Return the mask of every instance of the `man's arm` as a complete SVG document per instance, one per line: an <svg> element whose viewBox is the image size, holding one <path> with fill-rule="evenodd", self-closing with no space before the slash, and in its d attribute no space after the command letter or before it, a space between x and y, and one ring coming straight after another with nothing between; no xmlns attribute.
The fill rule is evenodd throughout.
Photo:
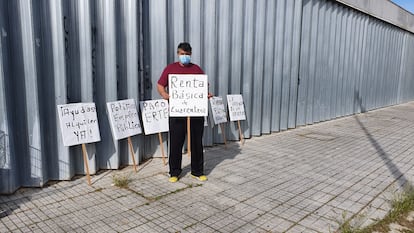
<svg viewBox="0 0 414 233"><path fill-rule="evenodd" d="M168 100L169 98L169 94L166 92L165 87L157 83L157 90L163 99Z"/></svg>

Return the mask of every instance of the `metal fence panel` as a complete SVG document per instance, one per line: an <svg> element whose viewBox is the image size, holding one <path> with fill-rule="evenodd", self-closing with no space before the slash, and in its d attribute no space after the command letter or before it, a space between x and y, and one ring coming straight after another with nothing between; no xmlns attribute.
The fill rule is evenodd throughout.
<svg viewBox="0 0 414 233"><path fill-rule="evenodd" d="M7 77L7 37L9 36L6 31L2 30L0 33L0 178L0 193L6 193L16 189L20 185L18 181L17 171L14 160L15 156L11 156L12 154L10 143L10 134L9 117L12 105L6 101L10 98L6 98L10 95L9 89L9 81L4 77ZM0 19L0 29L4 29L7 24L7 12L1 12ZM0 10L7 6L5 1L0 1Z"/></svg>
<svg viewBox="0 0 414 233"><path fill-rule="evenodd" d="M228 93L242 93L242 86L244 74L243 71L243 66L247 65L249 58L243 56L243 42L244 38L240 36L243 32L244 28L244 18L245 12L246 2L238 3L241 1L233 0L230 6L229 11L232 16L229 22L231 26L231 36L229 42L231 52L230 65L230 73L228 86L229 90ZM231 123L227 125L229 128L227 138L232 140L240 138L235 124ZM248 129L250 128L242 123L242 128ZM245 131L244 134L249 137L250 131ZM217 84L220 86L225 83L219 82L217 79ZM227 93L220 93L224 98ZM228 56L223 53L224 59ZM220 17L216 22L221 22ZM221 63L215 64L219 66L222 64ZM222 140L221 138L220 141L213 141L216 142L221 142ZM219 81L222 77L218 76ZM250 99L246 100L250 102ZM219 45L222 43L218 43Z"/></svg>
<svg viewBox="0 0 414 233"><path fill-rule="evenodd" d="M256 136L261 135L261 126L262 118L263 87L263 79L264 57L265 51L264 47L265 43L265 15L266 9L265 0L256 1L255 8L255 25L254 36L255 34L254 43L254 60L252 61L253 69L253 78L250 85L253 87L252 95L250 96L252 104L253 105L249 106L252 113L252 117L250 120L250 126L252 130L251 134Z"/></svg>
<svg viewBox="0 0 414 233"><path fill-rule="evenodd" d="M69 180L74 174L69 148L62 145L62 135L58 126L58 114L56 111L56 105L67 103L67 99L65 55L65 44L61 41L65 41L64 24L65 19L63 16L62 5L60 1L54 1L49 3L48 1L41 1L37 9L33 6L33 10L36 14L37 22L45 22L43 26L45 29L38 33L39 37L44 39L39 40L40 45L36 50L38 73L39 78L38 80L41 124L42 141L46 141L50 143L44 143L44 150L45 156L44 161L48 161L46 166L49 166L46 179L63 180Z"/></svg>
<svg viewBox="0 0 414 233"><path fill-rule="evenodd" d="M141 27L139 23L141 19L139 14L136 14L141 11L139 1L133 0L124 0L122 1L116 1L117 15L116 21L119 22L120 26L116 27L117 42L117 66L118 88L118 99L135 99L137 107L141 98L140 83L142 76L141 72L143 68L139 60L141 50L140 43L140 33ZM126 140L121 140L119 153L120 157L120 164L133 164L132 155ZM131 137L135 157L135 161L139 161L142 148L141 145L144 139L142 135Z"/></svg>
<svg viewBox="0 0 414 233"><path fill-rule="evenodd" d="M73 0L71 1L63 1L64 7L64 11L66 22L64 22L65 34L65 56L67 75L68 91L68 103L85 102L94 102L94 75L96 72L96 63L94 58L96 57L96 27L92 25L93 16L92 12L92 8L90 1L85 1ZM75 161L75 173L82 174L86 173L81 155L82 151L80 146L75 146L70 148L71 154ZM93 175L97 170L96 148L95 144L87 144L86 147L88 154L88 162L90 171Z"/></svg>
<svg viewBox="0 0 414 233"><path fill-rule="evenodd" d="M40 125L40 115L38 79L38 70L36 63L39 55L35 51L40 42L32 25L36 23L33 18L34 13L32 10L32 2L28 1L14 1L15 18L20 24L15 29L15 35L18 43L14 44L16 50L21 52L21 56L14 58L14 69L22 69L16 73L15 87L17 92L18 89L25 91L18 99L21 104L15 119L24 126L17 129L18 136L16 141L19 141L22 145L19 150L20 161L23 169L22 172L23 176L28 178L22 180L23 185L28 186L42 186L46 180L42 173L47 171L44 168L45 157Z"/></svg>
<svg viewBox="0 0 414 233"><path fill-rule="evenodd" d="M217 43L216 57L217 61L213 69L217 70L215 73L216 75L212 77L215 81L214 91L213 89L212 93L216 95L221 96L225 99L230 90L229 85L230 84L232 67L238 67L237 58L233 61L231 58L232 52L231 38L232 34L232 23L231 1L217 1L216 4L217 15L216 16L219 23L216 30L217 36L215 39L220 43ZM227 138L233 139L237 138L238 134L234 127L229 130L229 134ZM235 47L239 41L235 41ZM197 51L197 53L202 53L202 51Z"/></svg>
<svg viewBox="0 0 414 233"><path fill-rule="evenodd" d="M241 79L243 83L240 91L244 94L244 101L246 110L246 114L247 118L252 119L253 115L251 109L252 103L252 99L254 94L252 84L254 79L253 66L253 60L256 54L255 54L253 49L242 49L245 48L254 48L254 30L255 6L254 2L244 0L244 7L243 32L243 44L241 48L243 52L243 59L242 74ZM246 121L242 124L244 131L245 137L250 137L252 130L249 126L251 123ZM229 124L232 128L233 135L238 135L235 132L235 124ZM234 136L229 139L237 139L239 136ZM236 94L235 92L230 94ZM220 41L217 42L220 43Z"/></svg>
<svg viewBox="0 0 414 233"><path fill-rule="evenodd" d="M272 132L271 128L272 118L271 109L272 111L272 95L264 93L272 93L273 80L274 76L274 65L273 67L275 56L274 52L275 42L275 21L276 1L268 0L267 2L266 9L265 40L264 62L263 87L263 99L262 103L263 107L261 114L267 118L263 118L261 128L262 128L261 133L268 134Z"/></svg>
<svg viewBox="0 0 414 233"><path fill-rule="evenodd" d="M204 7L204 16L202 20L204 21L204 39L203 56L204 66L203 66L205 73L209 75L209 83L210 85L209 90L217 96L220 95L215 93L215 87L219 80L216 80L216 76L217 76L215 71L217 43L216 40L216 2L214 1L204 1L203 9ZM223 143L223 132L218 128L220 127L216 127L212 130L205 130L204 139L204 143L208 145L212 145L213 141L219 143ZM209 123L211 124L211 120Z"/></svg>
<svg viewBox="0 0 414 233"><path fill-rule="evenodd" d="M289 108L288 117L288 128L296 128L297 108L298 86L300 59L300 38L301 34L302 14L302 0L295 1L293 12L293 25L292 23L293 30L292 35L293 39L292 50L291 49L292 57L290 84Z"/></svg>
<svg viewBox="0 0 414 233"><path fill-rule="evenodd" d="M175 34L175 29L180 23L175 24L173 28L170 27L174 21L168 21L171 10L168 10L168 3L172 1L154 0L150 1L143 1L142 22L143 26L142 30L143 42L143 57L144 71L142 83L143 87L144 100L161 98L156 89L158 78L166 65L167 65L169 57L175 57L176 45L171 49L166 41L171 40L171 35L166 32L174 32L174 38L180 36L176 33L185 33L182 31L177 31ZM145 136L143 153L143 157L147 158L152 156L161 154L161 148L159 147L159 143L155 135L151 135L149 136ZM173 15L174 20L178 20L181 19L179 15ZM173 1L173 3L177 4L181 1ZM166 140L166 134L163 140Z"/></svg>
<svg viewBox="0 0 414 233"><path fill-rule="evenodd" d="M116 169L120 166L119 155L119 142L113 139L106 110L106 102L114 101L117 100L117 78L116 49L115 16L115 0L108 0L106 1L96 1L95 9L96 19L95 26L96 24L96 65L97 69L94 78L96 91L94 97L96 104L100 127L101 141L96 143L98 156L97 159L98 167L104 169Z"/></svg>
<svg viewBox="0 0 414 233"><path fill-rule="evenodd" d="M283 68L283 58L282 54L284 53L284 43L283 36L285 32L285 23L284 25L285 18L286 0L277 0L276 17L276 30L275 53L274 75L273 86L271 95L273 100L272 107L272 131L279 131L281 127L280 128L281 110L280 112L281 107L282 77L283 71L282 66Z"/></svg>
<svg viewBox="0 0 414 233"><path fill-rule="evenodd" d="M302 17L303 19L302 23L301 40L300 45L301 43L301 49L300 53L301 61L299 75L298 93L297 110L297 117L296 121L298 126L305 125L306 123L308 101L310 100L308 97L309 78L309 74L310 66L309 68L310 52L310 44L311 40L309 35L311 30L311 20L310 20L312 8L311 4L309 4L310 0L304 0L303 3Z"/></svg>
<svg viewBox="0 0 414 233"><path fill-rule="evenodd" d="M288 124L290 96L291 87L290 86L290 80L292 72L291 68L292 62L292 58L293 34L293 23L294 19L293 16L295 1L285 1L285 17L283 22L280 22L285 24L285 28L283 36L284 42L284 50L282 54L279 55L283 58L281 91L281 97L280 120L280 129L284 130L288 129Z"/></svg>

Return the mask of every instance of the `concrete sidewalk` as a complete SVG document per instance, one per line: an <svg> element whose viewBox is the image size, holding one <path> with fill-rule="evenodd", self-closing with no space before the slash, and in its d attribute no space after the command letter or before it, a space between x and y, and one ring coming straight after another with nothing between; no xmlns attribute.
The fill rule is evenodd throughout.
<svg viewBox="0 0 414 233"><path fill-rule="evenodd" d="M134 173L131 167L116 171L105 171L93 177L93 186L88 186L84 177L66 182L58 182L41 189L21 189L11 196L0 196L0 232L190 232L334 232L344 217L356 216L366 225L384 216L389 209L389 202L400 188L413 182L414 174L414 102L282 132L250 139L242 146L235 142L230 143L225 150L223 145L205 149L206 170L209 180L202 184L189 176L189 159L184 155L184 173L178 183L168 183L168 168L163 166L160 158L153 159L139 166L139 173ZM127 190L112 186L113 176L130 175L131 182Z"/></svg>

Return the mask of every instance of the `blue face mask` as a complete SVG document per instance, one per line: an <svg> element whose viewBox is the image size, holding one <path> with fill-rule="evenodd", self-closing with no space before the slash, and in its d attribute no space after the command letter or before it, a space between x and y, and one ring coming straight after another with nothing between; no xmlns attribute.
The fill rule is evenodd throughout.
<svg viewBox="0 0 414 233"><path fill-rule="evenodd" d="M183 63L181 64L185 65L189 64L191 60L191 56L189 55L179 55L179 59L180 63Z"/></svg>

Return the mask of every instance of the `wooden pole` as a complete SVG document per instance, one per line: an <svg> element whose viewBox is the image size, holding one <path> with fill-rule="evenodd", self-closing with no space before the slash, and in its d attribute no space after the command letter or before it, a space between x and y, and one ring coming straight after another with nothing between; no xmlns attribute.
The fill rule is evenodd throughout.
<svg viewBox="0 0 414 233"><path fill-rule="evenodd" d="M223 124L222 123L218 125L220 125L220 126L224 141L225 147L227 147L226 135L224 134L226 134L224 128Z"/></svg>
<svg viewBox="0 0 414 233"><path fill-rule="evenodd" d="M190 121L190 117L187 117L187 146L188 156L191 157L191 134Z"/></svg>
<svg viewBox="0 0 414 233"><path fill-rule="evenodd" d="M132 159L135 172L137 172L136 162L135 159L135 155L134 150L131 139L132 138L128 137L128 142L130 149Z"/></svg>
<svg viewBox="0 0 414 233"><path fill-rule="evenodd" d="M166 166L165 156L163 143L162 138L161 132L158 133L159 141L160 145L162 154L162 158L164 166Z"/></svg>
<svg viewBox="0 0 414 233"><path fill-rule="evenodd" d="M84 162L84 163L86 170L87 180L89 185L91 185L91 181L89 168L88 163L87 152L85 144L82 144L82 151Z"/></svg>
<svg viewBox="0 0 414 233"><path fill-rule="evenodd" d="M243 146L244 143L244 137L241 130L240 120L238 120L238 125L240 137L240 140Z"/></svg>

